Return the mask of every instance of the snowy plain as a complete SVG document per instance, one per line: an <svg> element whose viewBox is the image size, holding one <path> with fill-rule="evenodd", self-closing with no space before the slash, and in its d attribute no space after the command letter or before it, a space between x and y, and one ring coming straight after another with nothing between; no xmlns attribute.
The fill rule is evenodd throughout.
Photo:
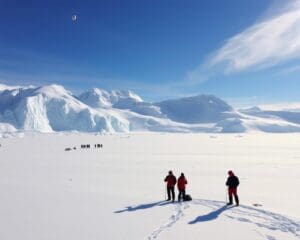
<svg viewBox="0 0 300 240"><path fill-rule="evenodd" d="M103 135L70 133L38 134L27 133L22 137L13 137L0 140L0 184L1 188L0 205L0 239L5 240L57 240L142 239L212 239L279 240L300 239L300 210L299 206L300 188L300 133L273 134L269 133L219 134L195 133L196 134L135 132ZM181 203L165 203L165 186L163 179L171 168L177 177L183 171L188 179L187 193L192 195L193 201ZM233 208L224 207L226 199L226 190L225 186L226 174L230 168L239 176L241 183L239 190L241 205ZM81 149L80 144L91 144L91 149ZM96 143L102 143L104 148L93 148ZM69 147L77 150L64 151ZM262 206L252 206L257 203Z"/></svg>

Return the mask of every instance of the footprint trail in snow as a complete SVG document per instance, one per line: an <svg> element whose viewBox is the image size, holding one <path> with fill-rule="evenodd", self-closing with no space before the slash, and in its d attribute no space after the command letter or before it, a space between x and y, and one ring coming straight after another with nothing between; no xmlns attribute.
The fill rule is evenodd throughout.
<svg viewBox="0 0 300 240"><path fill-rule="evenodd" d="M282 215L268 211L244 205L240 205L239 207L228 207L224 206L224 202L215 201L211 200L202 200L198 199L193 201L192 204L196 205L200 205L208 208L212 210L210 214L203 215L207 217L200 216L191 223L193 223L213 220L219 217L217 216L222 214L222 215L233 220L249 224L256 226L256 232L268 240L275 240L276 238L271 235L273 231L279 231L285 234L291 239L300 239L300 222L291 219ZM211 215L211 219L207 216Z"/></svg>
<svg viewBox="0 0 300 240"><path fill-rule="evenodd" d="M186 202L182 203L174 203L175 207L175 208L171 216L166 223L160 226L151 233L146 239L149 240L157 239L158 235L165 230L170 228L179 220L184 216L184 210L190 207L190 205Z"/></svg>
<svg viewBox="0 0 300 240"><path fill-rule="evenodd" d="M175 223L182 219L184 212L187 208L200 206L209 209L205 214L202 209L202 214L186 224L200 224L203 222L213 221L221 216L236 221L255 226L254 230L262 239L271 240L276 240L277 238L271 235L273 231L280 231L289 239L300 239L300 222L298 222L282 215L253 207L242 205L238 207L229 206L224 206L224 202L209 200L196 199L190 202L178 203L174 203L174 209L167 222L155 229L150 235L145 238L148 240L159 239L159 235L164 231L173 227Z"/></svg>

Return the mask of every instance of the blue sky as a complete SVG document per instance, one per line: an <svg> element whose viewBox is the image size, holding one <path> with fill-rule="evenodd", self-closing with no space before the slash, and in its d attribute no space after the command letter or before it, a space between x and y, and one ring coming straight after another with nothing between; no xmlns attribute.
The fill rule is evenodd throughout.
<svg viewBox="0 0 300 240"><path fill-rule="evenodd" d="M203 93L214 94L227 100L234 105L246 105L283 102L293 102L300 101L300 22L300 1L266 0L228 0L224 1L214 0L139 0L57 1L24 1L2 0L0 11L0 84L41 85L52 83L62 84L68 89L77 92L93 87L108 89L130 89L138 93L144 100L155 101L163 99L194 95ZM71 19L73 14L77 15L76 22Z"/></svg>

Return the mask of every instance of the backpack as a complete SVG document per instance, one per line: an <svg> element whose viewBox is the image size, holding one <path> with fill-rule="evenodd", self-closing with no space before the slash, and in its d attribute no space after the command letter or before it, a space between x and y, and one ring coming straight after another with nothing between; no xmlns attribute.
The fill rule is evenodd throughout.
<svg viewBox="0 0 300 240"><path fill-rule="evenodd" d="M187 194L186 194L183 199L185 201L191 201L192 199L191 195Z"/></svg>

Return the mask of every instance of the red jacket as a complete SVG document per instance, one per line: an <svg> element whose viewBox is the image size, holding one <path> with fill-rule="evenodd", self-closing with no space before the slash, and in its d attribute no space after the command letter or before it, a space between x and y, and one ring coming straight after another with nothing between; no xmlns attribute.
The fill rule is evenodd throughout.
<svg viewBox="0 0 300 240"><path fill-rule="evenodd" d="M185 177L179 177L177 184L178 189L181 190L185 190L186 184L188 183Z"/></svg>
<svg viewBox="0 0 300 240"><path fill-rule="evenodd" d="M164 180L166 183L167 181L167 187L174 187L176 184L176 177L173 175L168 175Z"/></svg>

